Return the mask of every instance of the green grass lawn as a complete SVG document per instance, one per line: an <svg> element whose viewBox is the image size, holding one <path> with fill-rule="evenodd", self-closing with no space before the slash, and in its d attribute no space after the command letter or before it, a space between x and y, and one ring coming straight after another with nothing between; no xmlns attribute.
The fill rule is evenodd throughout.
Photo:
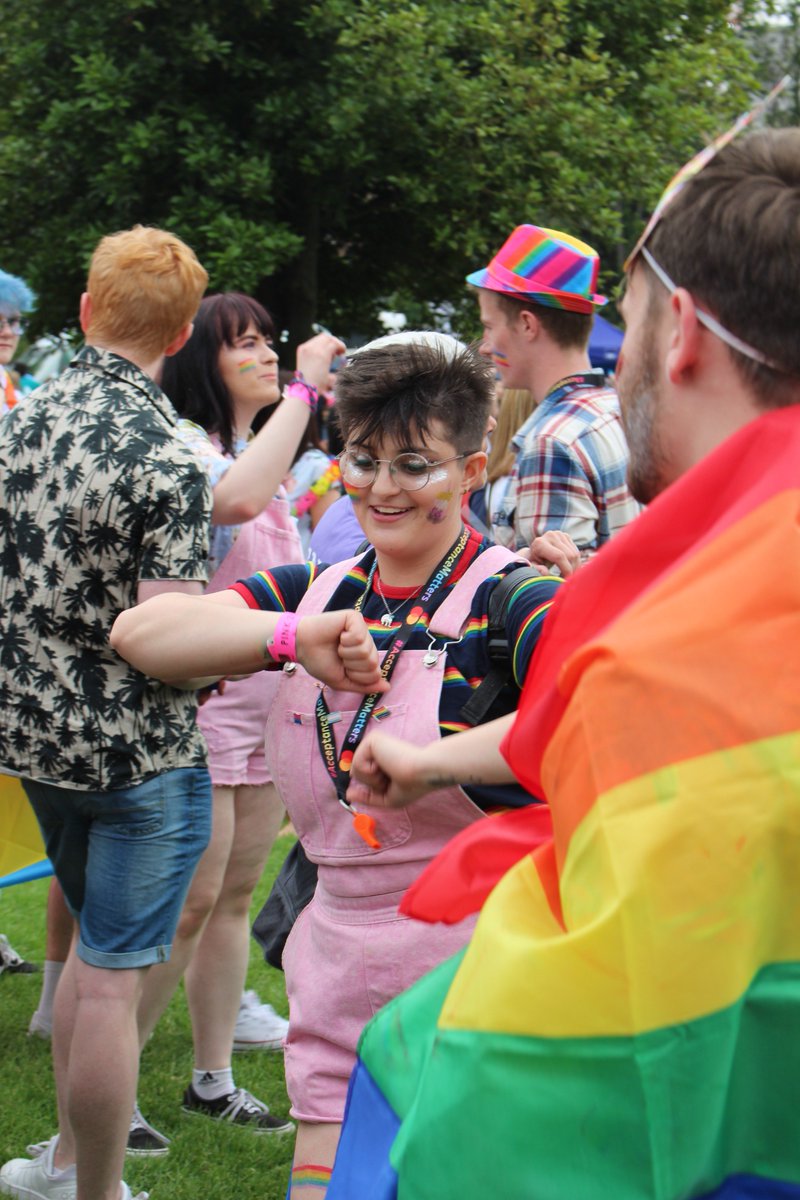
<svg viewBox="0 0 800 1200"><path fill-rule="evenodd" d="M258 1135L181 1113L182 1092L191 1080L192 1050L190 1027L183 989L179 989L143 1053L138 1095L144 1116L172 1139L171 1151L164 1159L126 1159L125 1177L134 1192L145 1190L158 1200L284 1200L293 1150L293 1138ZM2 1065L2 1101L0 1105L0 1164L10 1158L24 1156L26 1143L47 1139L56 1129L55 1102L49 1042L26 1036L27 1024L37 1004L41 975L0 974L0 1061ZM0 891L0 929L23 957L40 964L44 959L46 897L49 880L43 879ZM252 1052L233 1055L235 1082L266 1102L278 1116L288 1112L281 1053ZM288 1012L283 975L265 964L258 946L253 940L247 985L285 1016ZM291 838L283 835L276 843L254 899L252 914L257 912L291 843Z"/></svg>

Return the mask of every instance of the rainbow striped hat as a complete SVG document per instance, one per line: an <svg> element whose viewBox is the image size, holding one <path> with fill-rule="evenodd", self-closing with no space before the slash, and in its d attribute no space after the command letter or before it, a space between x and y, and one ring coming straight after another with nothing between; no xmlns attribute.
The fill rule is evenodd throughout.
<svg viewBox="0 0 800 1200"><path fill-rule="evenodd" d="M476 286L519 298L526 298L540 305L581 313L589 313L606 303L606 298L595 293L600 262L597 253L585 243L565 233L525 223L516 228L486 268L467 275L467 282Z"/></svg>

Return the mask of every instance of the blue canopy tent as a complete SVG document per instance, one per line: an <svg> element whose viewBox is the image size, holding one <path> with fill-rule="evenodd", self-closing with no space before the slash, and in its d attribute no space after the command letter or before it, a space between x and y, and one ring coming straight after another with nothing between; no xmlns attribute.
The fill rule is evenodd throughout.
<svg viewBox="0 0 800 1200"><path fill-rule="evenodd" d="M601 368L608 372L614 371L624 335L622 331L617 328L601 316L596 315L589 343L589 354L592 367Z"/></svg>

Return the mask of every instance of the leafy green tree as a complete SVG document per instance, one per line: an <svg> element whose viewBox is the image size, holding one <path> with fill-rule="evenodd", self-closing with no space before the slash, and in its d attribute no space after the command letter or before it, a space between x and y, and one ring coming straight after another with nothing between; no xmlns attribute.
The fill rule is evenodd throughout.
<svg viewBox="0 0 800 1200"><path fill-rule="evenodd" d="M757 75L765 91L783 76L789 75L789 83L770 111L767 118L770 124L780 126L800 124L800 2L796 0L772 0L743 22L743 35L755 61Z"/></svg>
<svg viewBox="0 0 800 1200"><path fill-rule="evenodd" d="M563 228L599 246L613 276L647 209L677 166L746 106L751 81L749 53L727 20L728 0L458 0L243 0L235 6L215 0L199 5L173 0L59 0L5 0L0 42L0 223L3 267L24 273L40 293L39 325L55 330L74 318L89 253L100 235L140 221L172 228L195 247L216 289L236 287L262 297L296 341L318 317L333 329L375 331L377 309L394 304L465 305L465 271L480 265L514 225L526 220Z"/></svg>

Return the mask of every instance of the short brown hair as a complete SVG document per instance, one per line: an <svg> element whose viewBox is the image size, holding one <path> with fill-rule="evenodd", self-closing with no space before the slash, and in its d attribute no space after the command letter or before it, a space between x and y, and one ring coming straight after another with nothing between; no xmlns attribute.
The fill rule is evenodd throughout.
<svg viewBox="0 0 800 1200"><path fill-rule="evenodd" d="M475 347L463 348L452 354L439 347L415 343L382 346L358 352L337 375L335 412L345 441L354 438L366 442L373 438L379 441L388 436L400 443L411 442L415 434L424 436L431 431L432 422L439 421L448 441L461 453L471 453L481 449L487 424L494 382L494 370Z"/></svg>
<svg viewBox="0 0 800 1200"><path fill-rule="evenodd" d="M594 320L594 313L576 313L540 304L529 298L517 298L501 292L493 292L497 299L508 321L516 321L521 311L526 310L531 311L541 323L546 332L557 345L564 349L585 349L588 344Z"/></svg>
<svg viewBox="0 0 800 1200"><path fill-rule="evenodd" d="M686 288L725 328L786 369L779 372L730 349L735 366L764 408L796 403L800 373L800 289L797 284L797 253L800 248L800 128L786 128L756 132L729 144L676 195L648 240L647 248L677 286ZM663 290L643 261L641 265L648 273L651 292Z"/></svg>
<svg viewBox="0 0 800 1200"><path fill-rule="evenodd" d="M92 300L91 318L86 334L88 342L104 346L124 346L150 357L158 357L195 316L209 277L191 249L176 236L160 229L138 225L131 229L110 235L102 239L95 250L90 265L87 288Z"/></svg>

